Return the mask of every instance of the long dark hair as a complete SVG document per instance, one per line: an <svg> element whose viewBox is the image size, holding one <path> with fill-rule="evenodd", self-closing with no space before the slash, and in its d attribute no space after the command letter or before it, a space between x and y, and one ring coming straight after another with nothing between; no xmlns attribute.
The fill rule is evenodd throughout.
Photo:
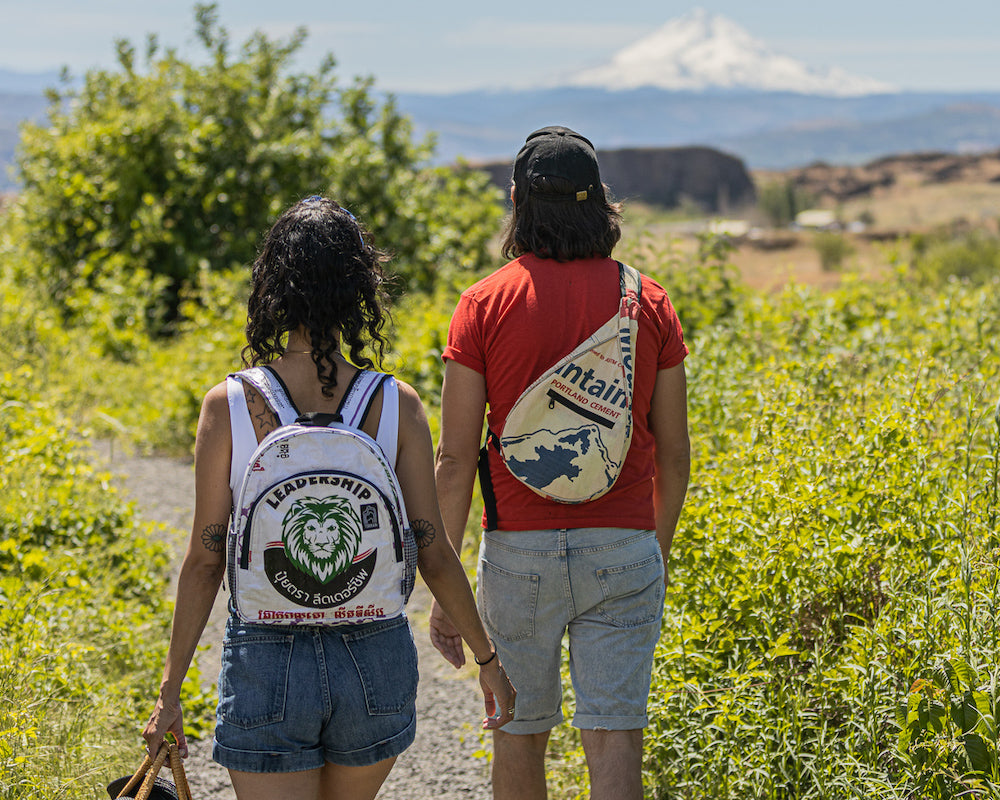
<svg viewBox="0 0 1000 800"><path fill-rule="evenodd" d="M501 234L501 251L505 258L513 258L528 253L562 262L593 257L609 257L621 236L621 204L609 200L611 190L602 183L602 191L595 196L578 202L573 198L573 185L562 178L539 176L532 179L529 188L514 184L513 211L506 221Z"/></svg>
<svg viewBox="0 0 1000 800"><path fill-rule="evenodd" d="M271 362L284 352L285 334L303 325L310 335L313 358L324 395L331 396L337 383L334 357L343 342L348 346L352 363L368 369L380 365L389 340L381 333L389 314L382 308L387 299L382 265L389 258L371 244L371 236L350 213L331 200L314 195L296 204L282 214L268 233L252 269L251 292L248 304L246 333L247 343L242 352L243 365L254 366ZM368 345L376 357L377 364L363 352Z"/></svg>

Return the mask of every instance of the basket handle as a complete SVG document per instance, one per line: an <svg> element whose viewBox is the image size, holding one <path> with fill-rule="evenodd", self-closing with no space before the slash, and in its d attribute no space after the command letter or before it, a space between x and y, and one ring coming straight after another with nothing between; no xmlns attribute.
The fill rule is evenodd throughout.
<svg viewBox="0 0 1000 800"><path fill-rule="evenodd" d="M168 743L170 768L172 772L179 800L191 800L191 796L189 787L180 754L176 743L172 741Z"/></svg>
<svg viewBox="0 0 1000 800"><path fill-rule="evenodd" d="M122 788L117 797L120 798L127 794L142 778L153 763L153 758L146 752L143 762Z"/></svg>
<svg viewBox="0 0 1000 800"><path fill-rule="evenodd" d="M142 764L118 794L118 799L124 796L142 779L142 784L135 796L135 800L147 800L152 790L155 779L164 764L169 758L170 766L179 800L191 800L190 791L179 752L176 743L164 740L154 758L146 754Z"/></svg>

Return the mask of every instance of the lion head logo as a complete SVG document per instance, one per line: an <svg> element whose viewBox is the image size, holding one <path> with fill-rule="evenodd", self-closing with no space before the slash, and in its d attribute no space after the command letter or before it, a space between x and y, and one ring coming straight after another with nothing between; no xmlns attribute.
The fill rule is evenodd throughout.
<svg viewBox="0 0 1000 800"><path fill-rule="evenodd" d="M291 505L282 522L284 547L289 560L298 568L325 584L349 566L357 554L360 545L362 532L361 522L348 499L335 497L321 500L316 498L299 498Z"/></svg>

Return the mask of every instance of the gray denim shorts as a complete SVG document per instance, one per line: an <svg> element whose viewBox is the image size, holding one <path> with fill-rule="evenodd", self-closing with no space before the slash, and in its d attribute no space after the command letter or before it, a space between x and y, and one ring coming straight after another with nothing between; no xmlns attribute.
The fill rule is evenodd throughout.
<svg viewBox="0 0 1000 800"><path fill-rule="evenodd" d="M664 564L654 532L629 529L587 528L563 530L485 532L481 543L477 587L478 606L505 668L517 691L516 716L503 730L516 735L547 731L562 721L561 659L564 635L568 632L570 674L577 707L571 724L581 729L630 730L646 727L653 654L659 638L664 602Z"/></svg>
<svg viewBox="0 0 1000 800"><path fill-rule="evenodd" d="M213 758L225 767L244 772L291 772L319 768L326 762L351 766L367 766L402 753L415 737L415 702L418 680L416 651L407 618L338 627L246 625L232 615L227 624L223 650Z"/></svg>

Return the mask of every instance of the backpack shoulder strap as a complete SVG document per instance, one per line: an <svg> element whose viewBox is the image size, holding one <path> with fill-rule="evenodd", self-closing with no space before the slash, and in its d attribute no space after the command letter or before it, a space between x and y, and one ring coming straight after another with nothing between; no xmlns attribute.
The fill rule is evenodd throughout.
<svg viewBox="0 0 1000 800"><path fill-rule="evenodd" d="M383 390L383 398L381 414L376 440L388 457L391 464L395 467L398 445L399 415L399 392L397 382L393 376L388 375L382 384Z"/></svg>
<svg viewBox="0 0 1000 800"><path fill-rule="evenodd" d="M277 415L282 425L286 425L295 421L299 414L284 383L278 374L272 368L266 366L254 367L236 373L232 376L252 386L262 394L268 404Z"/></svg>
<svg viewBox="0 0 1000 800"><path fill-rule="evenodd" d="M338 412L346 425L356 428L360 428L369 411L375 395L388 375L381 373L361 369L355 374L345 392L338 408Z"/></svg>
<svg viewBox="0 0 1000 800"><path fill-rule="evenodd" d="M379 389L383 389L382 409L377 432L375 439L391 464L395 465L398 443L398 425L399 415L398 386L393 376L389 374L366 370L358 370L344 395L338 411L346 425L360 429L368 415Z"/></svg>

